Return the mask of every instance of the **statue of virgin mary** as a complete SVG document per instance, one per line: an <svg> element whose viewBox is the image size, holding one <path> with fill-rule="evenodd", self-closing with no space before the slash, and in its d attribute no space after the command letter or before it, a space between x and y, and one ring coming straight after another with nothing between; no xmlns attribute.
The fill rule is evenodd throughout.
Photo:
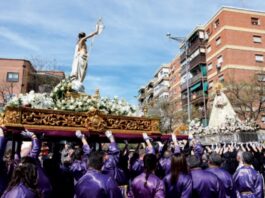
<svg viewBox="0 0 265 198"><path fill-rule="evenodd" d="M221 126L225 123L227 119L237 119L236 116L236 114L233 108L226 95L223 93L222 89L222 85L223 84L219 83L215 86L216 94L216 96L215 96L211 113L209 123L209 127L211 128L215 128Z"/></svg>

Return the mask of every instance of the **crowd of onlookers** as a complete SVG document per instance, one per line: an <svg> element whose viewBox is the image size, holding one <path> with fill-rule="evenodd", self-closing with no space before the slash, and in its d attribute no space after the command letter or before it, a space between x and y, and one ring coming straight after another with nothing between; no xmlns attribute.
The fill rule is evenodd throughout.
<svg viewBox="0 0 265 198"><path fill-rule="evenodd" d="M4 198L16 198L55 197L70 198L74 197L81 198L129 197L142 198L159 198L166 197L187 198L191 197L214 198L240 197L245 198L264 198L265 154L265 145L257 142L237 143L223 143L204 146L197 140L191 136L186 140L179 141L174 133L166 142L155 142L145 133L143 133L143 141L133 146L126 141L122 144L117 144L111 131L106 131L106 136L110 142L98 145L89 141L82 132L76 131L77 144L65 142L62 148L62 143L41 143L40 139L32 132L25 130L20 134L25 138L31 139L31 141L23 142L13 154L6 148L7 142L4 130L0 127L0 196Z"/></svg>

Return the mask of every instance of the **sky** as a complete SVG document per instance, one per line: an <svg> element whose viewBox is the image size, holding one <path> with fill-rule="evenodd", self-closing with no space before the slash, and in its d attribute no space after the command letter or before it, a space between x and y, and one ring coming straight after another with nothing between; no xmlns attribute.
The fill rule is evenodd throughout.
<svg viewBox="0 0 265 198"><path fill-rule="evenodd" d="M178 43L165 37L167 33L182 37L188 34L198 25L204 24L223 6L230 6L265 11L265 0L259 0L138 0L18 0L6 1L0 0L0 57L7 58L31 59L33 58L47 61L56 60L56 69L65 71L68 75L70 74L75 45L78 32L84 32L88 33L95 30L95 25L98 18L102 17L106 28L103 33L95 38L90 54L87 75L85 81L86 92L90 94L94 93L95 89L99 88L102 96L112 97L116 96L126 99L131 103L137 104L138 89L149 81L161 64L170 63L175 57L179 51Z"/></svg>

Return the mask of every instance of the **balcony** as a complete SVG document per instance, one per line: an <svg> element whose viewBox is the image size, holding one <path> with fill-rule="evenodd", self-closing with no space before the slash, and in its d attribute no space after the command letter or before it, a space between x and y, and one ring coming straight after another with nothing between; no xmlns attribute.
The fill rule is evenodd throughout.
<svg viewBox="0 0 265 198"><path fill-rule="evenodd" d="M189 66L190 64L190 70L191 70L201 64L205 64L206 62L206 58L205 53L200 53L200 54L190 61Z"/></svg>
<svg viewBox="0 0 265 198"><path fill-rule="evenodd" d="M156 97L160 95L161 93L165 92L169 92L169 87L167 86L162 86L158 87L158 88L154 90L154 97Z"/></svg>
<svg viewBox="0 0 265 198"><path fill-rule="evenodd" d="M206 100L207 102L208 96L205 92L203 96L203 91L201 90L196 92L192 94L191 93L190 100L191 104L195 104L202 103L204 102L204 98L206 103ZM183 95L181 96L182 102L183 105L187 105L187 96L185 95Z"/></svg>
<svg viewBox="0 0 265 198"><path fill-rule="evenodd" d="M191 70L198 66L198 65L202 64L206 64L206 58L205 53L200 52L197 56L192 59L189 63L188 69ZM187 65L188 64L184 65L185 66L181 67L180 74L183 75L187 72L187 68L186 70Z"/></svg>
<svg viewBox="0 0 265 198"><path fill-rule="evenodd" d="M208 79L206 78L208 77L201 75L203 74L199 74L195 76L190 79L189 80L189 87L190 87L197 83L201 81L203 82ZM187 88L187 82L186 82L179 87L181 87L181 91L186 90Z"/></svg>
<svg viewBox="0 0 265 198"><path fill-rule="evenodd" d="M205 48L205 42L201 39L197 38L195 42L191 43L191 45L188 49L188 56L191 56L197 49L201 48ZM186 58L186 53L184 50L180 56L180 62L183 62Z"/></svg>

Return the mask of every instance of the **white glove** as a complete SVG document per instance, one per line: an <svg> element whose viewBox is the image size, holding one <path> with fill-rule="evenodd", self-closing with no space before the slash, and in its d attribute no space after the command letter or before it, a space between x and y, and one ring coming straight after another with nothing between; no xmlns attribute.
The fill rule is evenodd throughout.
<svg viewBox="0 0 265 198"><path fill-rule="evenodd" d="M175 134L176 133L173 133L171 134L172 140L175 144L177 142L177 138Z"/></svg>
<svg viewBox="0 0 265 198"><path fill-rule="evenodd" d="M34 133L29 131L26 129L26 130L21 132L21 134L22 136L30 138L34 135L36 135Z"/></svg>
<svg viewBox="0 0 265 198"><path fill-rule="evenodd" d="M79 130L77 130L75 134L77 138L81 139L85 137L85 135Z"/></svg>
<svg viewBox="0 0 265 198"><path fill-rule="evenodd" d="M158 147L163 147L164 145L159 141L157 141L157 144L160 146Z"/></svg>
<svg viewBox="0 0 265 198"><path fill-rule="evenodd" d="M152 140L152 138L151 138L146 134L148 133L143 133L142 136L143 134L143 138L146 142L148 140Z"/></svg>
<svg viewBox="0 0 265 198"><path fill-rule="evenodd" d="M4 132L2 128L0 126L0 137L3 137L4 136Z"/></svg>
<svg viewBox="0 0 265 198"><path fill-rule="evenodd" d="M191 140L193 139L193 135L190 133L189 132L188 139Z"/></svg>
<svg viewBox="0 0 265 198"><path fill-rule="evenodd" d="M105 132L106 137L111 141L109 142L115 142L114 135L113 137L112 131L108 130Z"/></svg>
<svg viewBox="0 0 265 198"><path fill-rule="evenodd" d="M106 136L109 140L112 136L113 138L112 131L108 130L107 130L105 133Z"/></svg>

